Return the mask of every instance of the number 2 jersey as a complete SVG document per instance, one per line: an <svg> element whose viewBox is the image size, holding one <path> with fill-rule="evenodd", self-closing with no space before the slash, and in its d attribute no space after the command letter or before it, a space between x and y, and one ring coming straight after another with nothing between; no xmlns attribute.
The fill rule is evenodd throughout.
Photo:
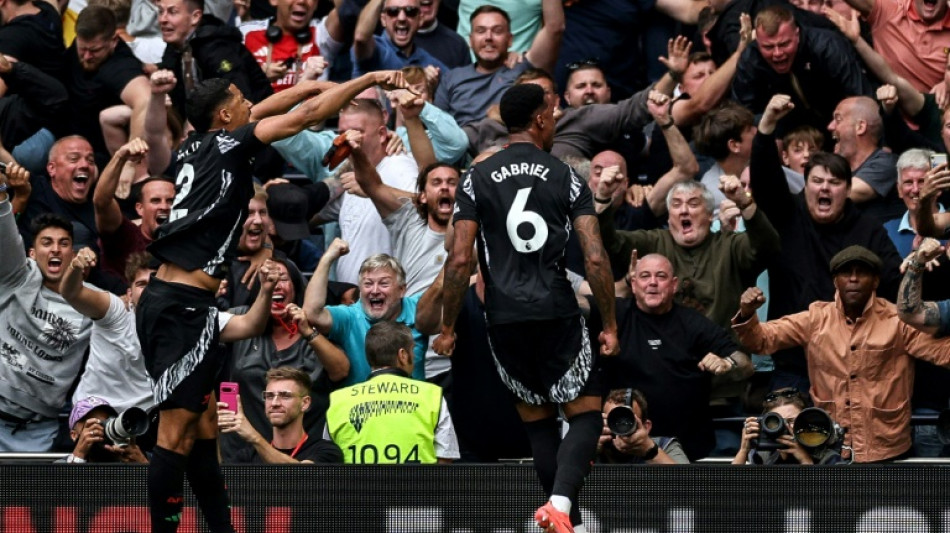
<svg viewBox="0 0 950 533"><path fill-rule="evenodd" d="M576 316L579 311L571 285L565 276L564 255L573 220L582 215L595 215L591 193L586 183L567 165L530 143L515 143L470 169L457 193L454 220L471 220L480 224L477 238L479 259L486 284L486 305L489 324L502 324Z"/></svg>
<svg viewBox="0 0 950 533"><path fill-rule="evenodd" d="M176 194L168 222L158 227L155 240L147 249L163 263L172 263L188 271L201 270L213 277L222 278L234 257L250 201L254 193L252 178L253 156L266 146L254 134L255 123L251 123L229 132L223 129L202 134L191 134L175 154L176 178Z"/></svg>

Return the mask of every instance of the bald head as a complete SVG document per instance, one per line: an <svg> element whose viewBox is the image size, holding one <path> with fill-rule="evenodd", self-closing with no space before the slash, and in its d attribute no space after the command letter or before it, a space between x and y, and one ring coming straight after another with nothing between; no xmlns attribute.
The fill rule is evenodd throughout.
<svg viewBox="0 0 950 533"><path fill-rule="evenodd" d="M648 254L637 261L632 281L632 288L638 308L645 313L658 315L667 313L672 309L674 296L677 286L677 279L674 275L672 263L664 256L659 254Z"/></svg>
<svg viewBox="0 0 950 533"><path fill-rule="evenodd" d="M876 143L881 137L883 129L883 124L878 109L878 105L872 98L864 96L846 98L846 102L850 107L850 112L856 121L864 121L867 126L867 135L871 137Z"/></svg>

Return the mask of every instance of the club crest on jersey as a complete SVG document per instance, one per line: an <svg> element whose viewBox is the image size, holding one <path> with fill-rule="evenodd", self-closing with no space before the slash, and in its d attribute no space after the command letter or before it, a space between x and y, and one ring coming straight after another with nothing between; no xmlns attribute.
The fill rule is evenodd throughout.
<svg viewBox="0 0 950 533"><path fill-rule="evenodd" d="M232 63L226 59L221 61L218 68L218 73L227 73L231 71L233 67Z"/></svg>
<svg viewBox="0 0 950 533"><path fill-rule="evenodd" d="M225 135L217 135L216 139L220 153L223 154L238 146L239 142L231 136Z"/></svg>

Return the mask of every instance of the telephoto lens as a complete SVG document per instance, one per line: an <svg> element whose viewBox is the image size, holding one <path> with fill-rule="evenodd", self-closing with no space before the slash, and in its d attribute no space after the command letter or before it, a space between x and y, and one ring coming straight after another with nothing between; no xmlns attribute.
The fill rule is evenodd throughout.
<svg viewBox="0 0 950 533"><path fill-rule="evenodd" d="M103 425L104 427L105 439L114 445L123 446L130 444L132 439L146 433L149 428L149 421L148 414L143 410L137 407L131 407L118 415L107 419Z"/></svg>
<svg viewBox="0 0 950 533"><path fill-rule="evenodd" d="M634 412L630 407L621 405L616 407L609 412L607 418L607 424L612 433L617 436L625 436L634 433L638 428L638 423Z"/></svg>

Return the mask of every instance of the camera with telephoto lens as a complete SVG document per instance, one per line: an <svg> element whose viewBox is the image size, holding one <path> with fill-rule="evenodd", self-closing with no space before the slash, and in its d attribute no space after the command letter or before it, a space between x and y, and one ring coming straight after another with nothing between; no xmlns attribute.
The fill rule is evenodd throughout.
<svg viewBox="0 0 950 533"><path fill-rule="evenodd" d="M831 417L827 412L820 408L813 407L804 409L794 420L794 438L802 447L812 452L829 448L839 448L845 432Z"/></svg>
<svg viewBox="0 0 950 533"><path fill-rule="evenodd" d="M615 436L626 436L635 432L639 426L635 413L631 407L625 405L621 405L613 408L607 415L607 426Z"/></svg>
<svg viewBox="0 0 950 533"><path fill-rule="evenodd" d="M756 449L762 451L772 451L786 448L786 446L778 442L779 437L790 434L788 426L782 416L775 412L768 412L758 418L759 430L759 436L756 445Z"/></svg>
<svg viewBox="0 0 950 533"><path fill-rule="evenodd" d="M103 422L104 432L104 441L108 444L119 446L126 446L130 444L133 438L144 435L149 430L149 416L145 411L137 407L131 407L114 417L110 417Z"/></svg>

